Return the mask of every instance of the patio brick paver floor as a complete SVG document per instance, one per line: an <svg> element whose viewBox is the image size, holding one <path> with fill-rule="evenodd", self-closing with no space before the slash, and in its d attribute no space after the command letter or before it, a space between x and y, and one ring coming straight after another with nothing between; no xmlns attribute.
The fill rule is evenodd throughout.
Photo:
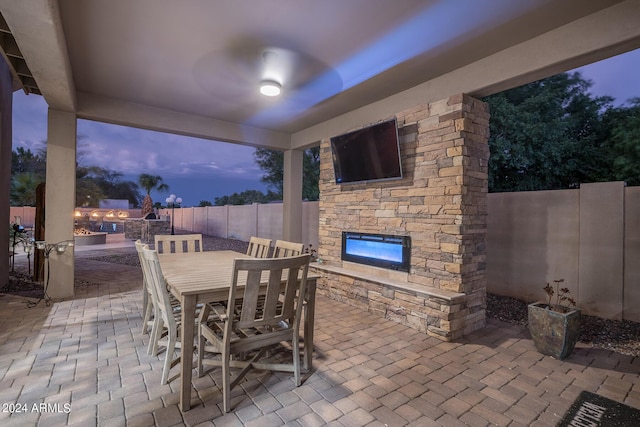
<svg viewBox="0 0 640 427"><path fill-rule="evenodd" d="M27 309L24 298L0 295L0 424L4 426L54 426L67 425L92 426L150 426L199 425L268 427L277 425L394 426L488 426L554 426L583 389L640 408L640 360L601 349L592 349L580 343L572 356L563 362L537 354L525 328L489 320L487 327L454 343L447 343L353 307L318 296L314 370L297 389L289 373L252 372L234 393L235 411L222 415L218 373L215 369L202 378L194 378L191 410L183 414L178 408L178 379L160 387L163 353L157 358L146 354L147 335L141 335L141 274L138 268L83 259L87 252L76 254L76 277L98 285L77 286L75 299ZM15 412L15 404L26 405L26 412ZM33 404L50 404L42 408Z"/></svg>

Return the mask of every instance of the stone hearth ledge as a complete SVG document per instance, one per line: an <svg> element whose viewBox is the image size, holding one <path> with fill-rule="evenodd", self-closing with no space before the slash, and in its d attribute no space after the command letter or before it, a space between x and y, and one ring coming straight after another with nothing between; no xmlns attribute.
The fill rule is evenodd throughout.
<svg viewBox="0 0 640 427"><path fill-rule="evenodd" d="M451 302L451 305L458 303L466 297L467 294L433 288L425 288L425 286L417 285L407 281L403 282L378 275L364 273L359 271L336 266L331 266L312 262L311 267L321 272L324 271L377 283L409 294L415 296L429 298L433 297L445 300ZM375 267L367 267L371 269L375 269Z"/></svg>
<svg viewBox="0 0 640 427"><path fill-rule="evenodd" d="M478 299L483 300L484 296L476 293L467 294L427 287L402 280L391 279L384 274L367 273L353 269L331 265L312 263L311 268L322 276L318 283L318 292L330 298L377 313L386 318L411 327L445 341L449 341L460 337L476 326L471 325L477 322L484 323L484 310L472 312L471 306L478 307ZM372 271L377 272L377 267L367 267ZM476 316L473 322L468 321ZM465 326L459 327L466 322Z"/></svg>

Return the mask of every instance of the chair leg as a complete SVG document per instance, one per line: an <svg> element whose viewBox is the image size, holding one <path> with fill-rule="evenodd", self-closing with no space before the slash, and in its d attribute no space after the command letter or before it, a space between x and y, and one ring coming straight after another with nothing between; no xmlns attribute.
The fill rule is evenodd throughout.
<svg viewBox="0 0 640 427"><path fill-rule="evenodd" d="M230 411L230 384L231 380L230 376L230 354L226 353L221 353L222 363L222 369L223 391L223 409L226 414Z"/></svg>
<svg viewBox="0 0 640 427"><path fill-rule="evenodd" d="M203 364L202 361L204 357L204 351L206 343L206 339L201 332L201 325L205 323L209 316L211 310L208 304L204 304L201 309L196 327L197 333L197 372L198 378L202 377L204 374Z"/></svg>
<svg viewBox="0 0 640 427"><path fill-rule="evenodd" d="M151 347L151 355L156 356L158 353L158 343L162 336L164 328L164 323L161 316L156 316L157 322L154 321L153 332L153 336L151 342L150 341Z"/></svg>
<svg viewBox="0 0 640 427"><path fill-rule="evenodd" d="M148 342L147 353L149 355L157 355L157 342L160 338L160 334L158 332L159 329L158 324L161 320L158 316L154 316L152 326L150 333L149 344Z"/></svg>
<svg viewBox="0 0 640 427"><path fill-rule="evenodd" d="M152 301L147 291L145 290L143 301L143 308L144 312L143 325L142 333L145 334L149 333L148 324L152 317L152 314L154 309Z"/></svg>
<svg viewBox="0 0 640 427"><path fill-rule="evenodd" d="M292 345L293 357L294 379L296 386L301 386L300 369L300 350L299 335L296 333L293 338Z"/></svg>
<svg viewBox="0 0 640 427"><path fill-rule="evenodd" d="M147 322L149 319L149 312L148 314L149 308L149 302L148 293L144 287L143 288L143 310L144 316L143 314L142 333L143 335L148 333L148 327Z"/></svg>
<svg viewBox="0 0 640 427"><path fill-rule="evenodd" d="M169 334L167 338L167 346L166 350L162 376L161 381L161 385L167 384L169 376L170 369L171 369L177 338L176 336Z"/></svg>

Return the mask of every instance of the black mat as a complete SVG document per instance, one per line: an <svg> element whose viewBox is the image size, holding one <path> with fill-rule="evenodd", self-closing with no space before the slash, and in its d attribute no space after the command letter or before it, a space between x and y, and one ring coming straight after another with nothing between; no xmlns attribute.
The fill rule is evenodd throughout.
<svg viewBox="0 0 640 427"><path fill-rule="evenodd" d="M612 426L619 427L636 427L640 426L640 410L631 407L626 405L587 391L583 391L569 409L563 418L557 425L559 427L584 427L588 426L597 427L601 426L606 427Z"/></svg>

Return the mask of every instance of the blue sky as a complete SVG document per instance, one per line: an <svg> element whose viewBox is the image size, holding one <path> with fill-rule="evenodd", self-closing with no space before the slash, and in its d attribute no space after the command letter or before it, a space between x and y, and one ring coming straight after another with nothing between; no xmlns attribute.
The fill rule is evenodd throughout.
<svg viewBox="0 0 640 427"><path fill-rule="evenodd" d="M151 192L153 200L163 202L170 192L182 197L184 206L195 206L202 200L213 201L217 197L252 189L267 192L267 187L259 181L263 174L253 160L254 149L250 147L95 122L78 120L78 161L84 165L96 165L122 173L124 179L137 182L138 174L147 173L161 176L170 189L168 193ZM637 76L640 68L640 48L634 51L576 69L586 78L594 82L590 92L596 96L614 96L616 105L620 105L632 97L640 97L640 80ZM45 147L47 119L47 106L42 96L34 95L26 96L21 90L14 93L13 124L13 149L22 146L36 152Z"/></svg>

